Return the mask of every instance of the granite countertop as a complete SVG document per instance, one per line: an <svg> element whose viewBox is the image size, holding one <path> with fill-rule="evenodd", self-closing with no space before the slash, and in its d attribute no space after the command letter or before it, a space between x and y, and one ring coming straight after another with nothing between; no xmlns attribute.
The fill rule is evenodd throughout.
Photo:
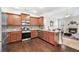
<svg viewBox="0 0 79 59"><path fill-rule="evenodd" d="M7 29L5 30L5 29L1 31L3 32L10 32L21 31L21 29Z"/></svg>
<svg viewBox="0 0 79 59"><path fill-rule="evenodd" d="M45 29L30 29L32 30L36 30L43 31L54 32L60 32L58 31L52 31Z"/></svg>

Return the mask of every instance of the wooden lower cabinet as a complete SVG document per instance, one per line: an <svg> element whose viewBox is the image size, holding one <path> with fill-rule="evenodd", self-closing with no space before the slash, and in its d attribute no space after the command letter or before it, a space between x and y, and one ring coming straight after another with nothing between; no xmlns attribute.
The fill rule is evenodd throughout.
<svg viewBox="0 0 79 59"><path fill-rule="evenodd" d="M37 30L32 30L31 33L31 38L33 38L38 37L38 33Z"/></svg>
<svg viewBox="0 0 79 59"><path fill-rule="evenodd" d="M57 33L53 32L49 32L49 43L54 44L52 45L57 45L55 38L58 36L54 35Z"/></svg>
<svg viewBox="0 0 79 59"><path fill-rule="evenodd" d="M44 34L44 40L48 42L49 40L49 32L45 31Z"/></svg>
<svg viewBox="0 0 79 59"><path fill-rule="evenodd" d="M56 40L58 40L57 36L55 32L50 32L44 31L43 34L43 40L44 40L56 46L57 44Z"/></svg>
<svg viewBox="0 0 79 59"><path fill-rule="evenodd" d="M19 41L23 40L21 39L22 35L23 34L19 31L20 32L8 32L8 40L7 38L8 43Z"/></svg>

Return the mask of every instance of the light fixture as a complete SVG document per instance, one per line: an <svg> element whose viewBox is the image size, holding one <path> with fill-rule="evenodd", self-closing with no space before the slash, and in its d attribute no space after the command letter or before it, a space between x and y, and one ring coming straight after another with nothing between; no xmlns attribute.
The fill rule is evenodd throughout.
<svg viewBox="0 0 79 59"><path fill-rule="evenodd" d="M70 17L72 15L67 15L64 17Z"/></svg>
<svg viewBox="0 0 79 59"><path fill-rule="evenodd" d="M37 13L37 11L35 10L33 10L33 13Z"/></svg>
<svg viewBox="0 0 79 59"><path fill-rule="evenodd" d="M16 9L20 9L20 7L13 7Z"/></svg>
<svg viewBox="0 0 79 59"><path fill-rule="evenodd" d="M39 7L41 9L45 7Z"/></svg>
<svg viewBox="0 0 79 59"><path fill-rule="evenodd" d="M66 12L65 17L69 17L73 15L72 14L70 8L67 8L65 12Z"/></svg>

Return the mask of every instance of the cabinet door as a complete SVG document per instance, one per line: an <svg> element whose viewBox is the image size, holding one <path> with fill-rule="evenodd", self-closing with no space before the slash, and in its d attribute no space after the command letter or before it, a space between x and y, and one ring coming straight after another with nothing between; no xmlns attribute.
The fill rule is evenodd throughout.
<svg viewBox="0 0 79 59"><path fill-rule="evenodd" d="M43 22L43 17L40 17L38 20L38 24L40 25L44 25Z"/></svg>
<svg viewBox="0 0 79 59"><path fill-rule="evenodd" d="M20 15L8 14L8 25L21 25L21 16Z"/></svg>
<svg viewBox="0 0 79 59"><path fill-rule="evenodd" d="M16 42L17 41L17 37L16 32L11 32L10 38L10 42Z"/></svg>
<svg viewBox="0 0 79 59"><path fill-rule="evenodd" d="M38 24L38 19L33 17L31 17L30 20L30 25L35 25L36 27L39 23Z"/></svg>
<svg viewBox="0 0 79 59"><path fill-rule="evenodd" d="M50 32L49 35L49 43L50 43L56 46L57 45L56 38L57 40L56 36L56 33L54 32Z"/></svg>
<svg viewBox="0 0 79 59"><path fill-rule="evenodd" d="M8 43L19 41L20 41L22 36L21 33L22 32L9 32L8 35Z"/></svg>
<svg viewBox="0 0 79 59"><path fill-rule="evenodd" d="M17 15L14 15L14 25L21 25L21 16Z"/></svg>
<svg viewBox="0 0 79 59"><path fill-rule="evenodd" d="M23 14L22 12L21 17L22 21L25 20L30 20L27 18L31 18L29 16L31 15L27 14Z"/></svg>
<svg viewBox="0 0 79 59"><path fill-rule="evenodd" d="M34 38L38 36L38 32L36 30L32 30L31 33L31 38Z"/></svg>
<svg viewBox="0 0 79 59"><path fill-rule="evenodd" d="M43 38L45 41L45 30L43 33Z"/></svg>
<svg viewBox="0 0 79 59"><path fill-rule="evenodd" d="M46 41L49 42L49 32L46 31Z"/></svg>
<svg viewBox="0 0 79 59"><path fill-rule="evenodd" d="M53 32L49 32L49 43L54 44L54 33Z"/></svg>
<svg viewBox="0 0 79 59"><path fill-rule="evenodd" d="M13 42L12 39L14 36L11 35L13 35L10 31L8 34L8 40L7 38L8 43Z"/></svg>
<svg viewBox="0 0 79 59"><path fill-rule="evenodd" d="M21 41L22 39L22 32L16 32L17 37L17 41Z"/></svg>
<svg viewBox="0 0 79 59"><path fill-rule="evenodd" d="M54 40L56 45L57 45L59 41L58 38L58 33L55 33L54 31Z"/></svg>
<svg viewBox="0 0 79 59"><path fill-rule="evenodd" d="M37 33L38 31L38 37L42 39L43 39L43 31L39 31L38 29Z"/></svg>
<svg viewBox="0 0 79 59"><path fill-rule="evenodd" d="M48 33L49 32L45 31L43 33L43 39L46 41L48 41Z"/></svg>

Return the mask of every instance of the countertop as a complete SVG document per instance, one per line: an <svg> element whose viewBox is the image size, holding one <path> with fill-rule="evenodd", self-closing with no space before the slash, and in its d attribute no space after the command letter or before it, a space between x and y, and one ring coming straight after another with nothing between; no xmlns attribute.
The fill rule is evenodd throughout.
<svg viewBox="0 0 79 59"><path fill-rule="evenodd" d="M21 29L5 29L7 30L3 29L2 32L10 32L21 31Z"/></svg>
<svg viewBox="0 0 79 59"><path fill-rule="evenodd" d="M43 31L54 32L61 32L57 30L53 31L45 29L30 29L32 30L36 30Z"/></svg>

